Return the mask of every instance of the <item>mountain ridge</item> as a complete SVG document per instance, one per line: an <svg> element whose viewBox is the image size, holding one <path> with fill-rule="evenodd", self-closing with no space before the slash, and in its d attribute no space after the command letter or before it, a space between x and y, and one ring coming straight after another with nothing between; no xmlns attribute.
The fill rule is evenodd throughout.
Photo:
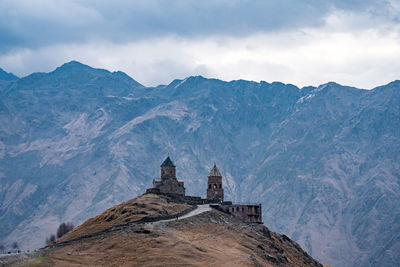
<svg viewBox="0 0 400 267"><path fill-rule="evenodd" d="M128 77L137 83L141 87L156 88L162 86L166 87L189 79L193 80L195 79L220 81L226 83L234 83L239 82L262 84L272 85L273 83L290 86L293 86L301 90L309 88L317 88L328 85L336 85L342 87L347 87L360 90L366 90L370 91L378 88L387 86L391 84L396 84L400 82L400 80L395 80L383 85L377 86L371 89L360 88L353 86L345 86L333 81L326 82L317 86L313 85L309 85L301 87L296 86L295 84L289 83L283 83L279 81L267 82L263 80L258 82L249 80L242 79L234 80L227 81L216 78L209 78L202 75L194 75L181 79L176 79L165 85L162 84L154 86L145 86L136 81L136 80L124 72L122 71L117 71L111 72L105 69L99 68L94 68L90 66L76 60L72 60L65 63L58 67L54 71L46 72L35 72L20 78L11 73L7 73L4 69L0 68L0 72L3 73L10 74L14 77L16 77L12 79L15 80L30 77L28 76L39 74L48 74L59 71L68 69L72 69L77 70L77 69L93 71L98 71L106 73L117 74L121 74Z"/></svg>
<svg viewBox="0 0 400 267"><path fill-rule="evenodd" d="M0 69L0 80L9 81L18 80L19 78L19 77L10 72L10 73L7 72L1 68Z"/></svg>
<svg viewBox="0 0 400 267"><path fill-rule="evenodd" d="M301 88L276 82L272 83L237 81L226 82L215 79L191 79L172 90L174 83L163 87L136 87L109 75L103 80L82 79L73 75L61 82L50 78L48 72L46 79L31 77L29 83L23 78L1 86L0 94L8 94L0 99L0 220L4 226L0 239L9 244L16 239L41 246L48 231L53 232L59 223L66 220L78 223L106 208L140 194L159 173L153 166L158 166L167 153L171 153L177 166L178 176L184 178L188 194L199 195L204 194L207 174L213 162L217 163L222 174L226 196L234 201L262 201L264 220L273 231L285 233L318 259L327 264L343 266L360 266L369 262L389 266L399 260L393 253L400 245L389 241L400 234L396 217L398 213L400 160L399 81L369 90L361 90L330 83L327 90L317 90L323 86ZM372 251L380 251L380 255L372 255Z"/></svg>

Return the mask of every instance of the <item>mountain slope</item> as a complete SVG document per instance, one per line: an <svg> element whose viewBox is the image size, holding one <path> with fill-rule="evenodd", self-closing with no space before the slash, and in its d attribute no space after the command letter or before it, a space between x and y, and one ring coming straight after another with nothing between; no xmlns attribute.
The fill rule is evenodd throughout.
<svg viewBox="0 0 400 267"><path fill-rule="evenodd" d="M396 261L394 254L399 245L391 240L400 236L398 218L400 212L399 179L400 175L399 154L400 131L399 114L400 92L398 82L370 92L366 91L357 91L332 85L325 86L319 94L301 103L302 107L282 123L281 127L274 134L275 143L269 146L265 156L267 159L256 170L255 177L265 176L264 180L245 179L242 184L250 189L259 186L258 192L269 205L264 215L268 217L280 216L280 221L271 224L300 242L313 255L335 265L342 265L338 258L353 259L351 266L364 266L368 261L378 265ZM359 256L354 258L354 251L360 252ZM380 252L371 254L376 248Z"/></svg>
<svg viewBox="0 0 400 267"><path fill-rule="evenodd" d="M13 74L11 73L9 73L0 68L0 80L5 81L9 81L18 80L19 78Z"/></svg>
<svg viewBox="0 0 400 267"><path fill-rule="evenodd" d="M4 227L0 228L0 241L10 244L17 239L22 247L30 248L42 246L45 239L63 221L72 221L77 224L111 206L141 194L159 174L158 166L169 152L177 167L177 176L183 178L189 195L205 195L207 175L215 161L223 176L226 198L236 201L262 201L264 220L273 231L286 233L316 258L325 263L340 266L363 266L370 262L377 266L391 266L400 260L398 253L400 229L399 213L400 193L399 183L400 171L400 82L396 81L370 91L341 86L334 83L300 89L294 86L280 83L237 81L226 82L199 76L174 81L168 85L148 89L123 74L94 69L76 62L70 62L50 73L34 74L0 86L0 221Z"/></svg>
<svg viewBox="0 0 400 267"><path fill-rule="evenodd" d="M79 226L56 241L57 243L68 242L72 240L78 239L114 228L155 218L170 216L175 216L194 208L190 205L182 203L172 203L167 197L150 194L146 194L122 203L113 207L108 209L95 217L89 219Z"/></svg>

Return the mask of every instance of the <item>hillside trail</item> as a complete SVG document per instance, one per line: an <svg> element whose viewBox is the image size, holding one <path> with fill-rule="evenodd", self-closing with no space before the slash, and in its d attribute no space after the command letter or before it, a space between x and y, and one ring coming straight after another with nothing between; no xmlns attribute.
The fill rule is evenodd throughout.
<svg viewBox="0 0 400 267"><path fill-rule="evenodd" d="M153 226L157 224L162 223L173 221L180 220L198 215L205 212L210 211L211 211L211 208L209 204L206 204L202 205L198 205L197 208L182 216L176 218L161 220L153 222L145 223L152 226Z"/></svg>
<svg viewBox="0 0 400 267"><path fill-rule="evenodd" d="M152 222L144 223L147 225L151 227L152 228L157 225L161 223L163 223L180 220L192 217L211 210L212 209L209 204L205 204L203 205L199 205L193 210L186 214L176 218L161 220ZM33 252L24 252L20 254L15 253L9 254L0 254L0 259L11 258L16 258L12 260L19 260L19 258L22 258L30 255ZM101 231L103 232L96 233L92 235L92 237L101 234L102 234L106 231ZM78 240L72 240L67 242L63 245L73 242ZM1 263L2 263L0 260L0 266L2 266ZM84 238L80 238L78 239L82 239ZM86 238L88 237L83 237Z"/></svg>

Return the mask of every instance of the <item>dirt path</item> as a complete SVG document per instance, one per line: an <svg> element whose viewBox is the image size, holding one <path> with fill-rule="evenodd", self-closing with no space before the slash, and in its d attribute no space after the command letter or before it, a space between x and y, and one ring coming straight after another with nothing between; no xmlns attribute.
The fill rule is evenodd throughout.
<svg viewBox="0 0 400 267"><path fill-rule="evenodd" d="M198 215L200 214L211 210L211 208L209 204L205 204L203 205L198 205L197 208L182 216L175 218L169 219L146 223L146 224L151 225L156 225L156 224L168 222L173 221L180 220Z"/></svg>

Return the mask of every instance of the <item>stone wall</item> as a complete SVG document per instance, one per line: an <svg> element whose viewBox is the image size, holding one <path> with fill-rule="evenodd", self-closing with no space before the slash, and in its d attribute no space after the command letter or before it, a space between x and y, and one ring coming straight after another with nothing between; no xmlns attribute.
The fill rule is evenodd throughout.
<svg viewBox="0 0 400 267"><path fill-rule="evenodd" d="M179 181L175 178L171 178L167 179L159 180L154 180L153 183L153 188L155 188L159 189L161 193L168 193L180 195L185 195L185 191L184 184L183 182Z"/></svg>
<svg viewBox="0 0 400 267"><path fill-rule="evenodd" d="M262 223L262 211L261 204L250 204L246 205L238 204L234 204L230 205L221 205L221 209L241 219L246 222L249 222Z"/></svg>
<svg viewBox="0 0 400 267"><path fill-rule="evenodd" d="M239 218L245 222L256 223L262 223L262 209L261 204L232 204L231 201L218 202L214 201L216 200L204 199L200 197L192 196L186 196L178 194L164 193L154 189L155 188L150 188L146 190L146 194L151 193L165 196L168 201L178 203L183 203L191 205L195 205L210 204L211 207L230 214L234 216Z"/></svg>

